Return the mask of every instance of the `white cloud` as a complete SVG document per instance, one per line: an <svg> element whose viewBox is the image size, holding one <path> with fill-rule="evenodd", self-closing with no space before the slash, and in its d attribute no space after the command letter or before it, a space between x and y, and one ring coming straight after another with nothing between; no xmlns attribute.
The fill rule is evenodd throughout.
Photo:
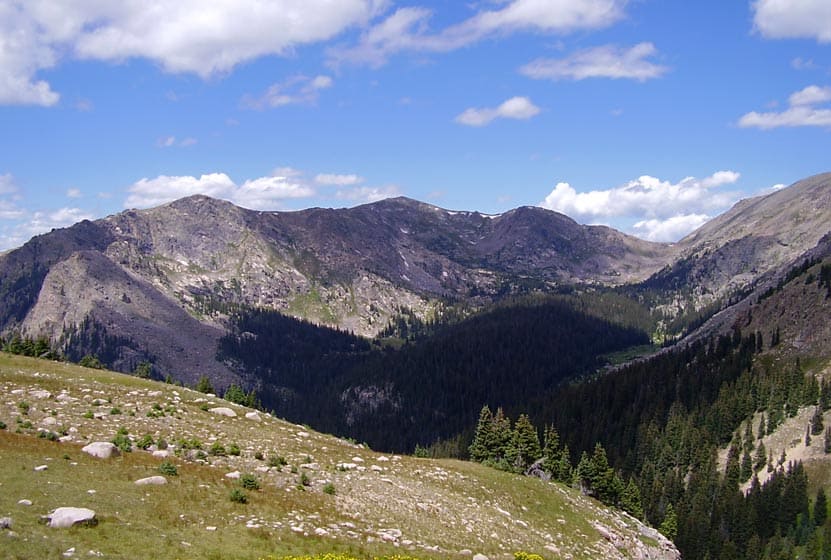
<svg viewBox="0 0 831 560"><path fill-rule="evenodd" d="M579 51L567 57L558 59L542 58L533 61L520 68L520 73L531 78L558 80L563 79L580 80L592 78L632 79L642 81L659 77L669 69L646 59L656 54L657 50L652 43L643 42L625 50L613 45L601 46Z"/></svg>
<svg viewBox="0 0 831 560"><path fill-rule="evenodd" d="M801 57L797 57L791 60L791 67L797 70L809 70L817 68L817 66L813 59L804 59Z"/></svg>
<svg viewBox="0 0 831 560"><path fill-rule="evenodd" d="M831 87L821 87L814 85L812 85L792 94L789 98L789 102L791 106L813 105L823 103L831 100Z"/></svg>
<svg viewBox="0 0 831 560"><path fill-rule="evenodd" d="M124 204L125 208L143 208L157 206L184 197L197 194L202 194L213 197L225 198L237 188L236 184L224 173L205 174L198 178L191 176L168 176L162 175L153 179L143 178L128 188L130 194Z"/></svg>
<svg viewBox="0 0 831 560"><path fill-rule="evenodd" d="M821 43L831 42L831 4L826 0L756 0L752 5L755 29L765 38L803 38L814 39Z"/></svg>
<svg viewBox="0 0 831 560"><path fill-rule="evenodd" d="M157 140L156 146L161 148L178 147L187 147L192 146L198 143L198 140L192 137L185 138L178 142L175 136L165 136L167 137L162 137Z"/></svg>
<svg viewBox="0 0 831 560"><path fill-rule="evenodd" d="M145 2L27 0L23 2L0 2L0 104L31 104L47 106L56 104L61 97L47 82L37 77L38 72L56 66L64 58L99 60L118 63L131 58L145 58L156 62L167 72L196 74L203 78L226 74L239 64L266 55L288 55L298 46L329 40L350 27L367 23L387 6L387 0L278 0L263 2L259 0L155 0L150 6Z"/></svg>
<svg viewBox="0 0 831 560"><path fill-rule="evenodd" d="M350 189L336 191L336 198L342 200L346 200L359 203L363 203L376 202L388 198L396 197L402 195L400 190L395 184L383 187L374 187L362 186Z"/></svg>
<svg viewBox="0 0 831 560"><path fill-rule="evenodd" d="M532 103L530 99L526 97L514 97L507 100L495 108L468 108L454 119L457 123L469 126L484 126L498 118L502 118L524 120L530 119L540 113L540 109Z"/></svg>
<svg viewBox="0 0 831 560"><path fill-rule="evenodd" d="M95 217L88 212L82 209L65 207L54 211L39 211L32 214L31 219L20 229L30 237L47 232L53 229L67 227L83 220L90 220Z"/></svg>
<svg viewBox="0 0 831 560"><path fill-rule="evenodd" d="M363 178L355 174L319 174L315 176L315 182L321 185L334 186L347 186L354 185L364 182Z"/></svg>
<svg viewBox="0 0 831 560"><path fill-rule="evenodd" d="M810 126L831 127L831 107L816 107L831 100L831 87L821 87L812 85L792 94L789 98L789 107L783 111L761 112L752 111L742 116L738 122L740 127L749 128L753 127L763 129L769 129L781 127L791 127Z"/></svg>
<svg viewBox="0 0 831 560"><path fill-rule="evenodd" d="M429 21L432 15L430 10L419 7L402 7L363 33L358 44L352 47L329 49L330 62L335 65L344 62L366 64L377 67L383 65L391 55L402 52L446 52L458 49L489 37L524 31L565 34L580 30L605 28L620 20L624 15L624 10L627 0L513 0L509 2L499 2L505 6L495 10L482 10L466 20L433 33L429 30Z"/></svg>
<svg viewBox="0 0 831 560"><path fill-rule="evenodd" d="M80 189L74 188L69 188L66 192L66 196L69 198L80 198L82 197L82 193Z"/></svg>
<svg viewBox="0 0 831 560"><path fill-rule="evenodd" d="M568 215L576 219L591 223L608 223L610 219L623 218L634 220L633 233L652 239L668 240L674 238L676 233L687 233L703 223L713 211L726 208L736 200L736 194L728 192L714 192L715 188L735 183L740 177L739 173L732 171L720 171L702 179L689 177L674 183L646 175L618 187L602 190L578 192L568 183L560 182L539 205Z"/></svg>
<svg viewBox="0 0 831 560"><path fill-rule="evenodd" d="M671 242L676 241L702 226L710 220L710 216L703 214L691 214L687 215L677 215L664 220L652 219L639 221L633 225L633 233L639 237L650 241L663 242Z"/></svg>
<svg viewBox="0 0 831 560"><path fill-rule="evenodd" d="M13 177L11 173L8 173L0 175L0 195L12 194L17 192L17 187Z"/></svg>
<svg viewBox="0 0 831 560"><path fill-rule="evenodd" d="M282 82L271 85L265 93L257 98L247 96L243 98L242 105L247 108L256 109L273 108L293 104L313 104L317 102L320 91L332 87L334 81L329 76L321 75L311 78L301 75L296 75Z"/></svg>
<svg viewBox="0 0 831 560"><path fill-rule="evenodd" d="M199 177L187 176L161 176L151 179L144 178L131 185L128 190L130 194L124 204L125 208L144 208L156 206L184 197L199 194L227 200L246 208L258 210L272 210L280 206L281 202L288 199L304 198L314 196L316 191L294 170L290 168L277 169L271 176L247 180L240 185L236 184L226 173L216 173L206 174Z"/></svg>

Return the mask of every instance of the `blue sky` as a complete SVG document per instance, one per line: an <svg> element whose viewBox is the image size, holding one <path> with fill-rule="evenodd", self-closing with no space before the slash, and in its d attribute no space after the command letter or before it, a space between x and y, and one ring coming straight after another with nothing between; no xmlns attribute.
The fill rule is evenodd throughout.
<svg viewBox="0 0 831 560"><path fill-rule="evenodd" d="M563 212L582 223L603 223L648 239L674 241L743 198L757 195L831 168L831 4L826 0L485 0L468 2L367 0L127 0L120 2L0 0L0 250L18 246L37 233L133 208L149 207L200 191L257 210L292 210L315 206L344 207L401 194L451 209L497 213L521 205L539 205Z"/></svg>

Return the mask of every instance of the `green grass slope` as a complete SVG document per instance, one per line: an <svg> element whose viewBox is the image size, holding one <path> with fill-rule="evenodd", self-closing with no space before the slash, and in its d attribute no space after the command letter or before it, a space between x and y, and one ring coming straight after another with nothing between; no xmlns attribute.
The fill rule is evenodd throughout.
<svg viewBox="0 0 831 560"><path fill-rule="evenodd" d="M513 558L514 551L534 552L545 558L678 558L676 550L662 536L621 512L612 511L566 487L496 471L477 464L378 454L355 444L262 414L258 420L244 416L252 411L191 390L100 370L0 354L0 419L7 427L0 431L0 517L11 518L11 529L0 529L0 558L57 558L61 557L254 559L272 556L341 552L364 558L380 555L404 554L419 558L463 558L479 552L492 558ZM40 518L60 506L86 507L94 510L100 523L96 526L56 529L43 525ZM133 450L111 459L95 459L80 450L87 442L112 440L125 431ZM136 486L137 479L160 474L158 466L167 460L179 471L162 486ZM136 446L145 435L144 442L166 440L170 457L164 459ZM232 408L238 416L224 417L209 410L219 406ZM247 496L247 503L232 502L230 495L235 489ZM255 479L260 489L242 489L243 479ZM225 475L241 472L241 481ZM240 455L228 454L237 446Z"/></svg>

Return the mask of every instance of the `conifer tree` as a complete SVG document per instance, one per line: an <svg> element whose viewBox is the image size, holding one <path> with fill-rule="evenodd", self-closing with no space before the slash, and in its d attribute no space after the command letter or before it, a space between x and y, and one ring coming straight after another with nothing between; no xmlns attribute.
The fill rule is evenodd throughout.
<svg viewBox="0 0 831 560"><path fill-rule="evenodd" d="M511 461L516 457L516 451L513 445L513 432L510 419L504 413L503 409L499 407L496 412L493 419L493 434L494 442L493 447L495 451L493 458L497 465L504 470L510 470Z"/></svg>
<svg viewBox="0 0 831 560"><path fill-rule="evenodd" d="M542 456L539 438L537 431L526 414L521 414L518 418L514 426L513 437L513 446L515 450L516 456L512 463L513 467L519 472L522 472L535 461Z"/></svg>
<svg viewBox="0 0 831 560"><path fill-rule="evenodd" d="M638 519L643 520L644 514L642 504L640 491L637 485L635 484L634 479L630 478L620 497L620 508Z"/></svg>
<svg viewBox="0 0 831 560"><path fill-rule="evenodd" d="M659 528L659 532L671 540L674 540L677 535L678 529L678 518L672 503L668 503L665 511L664 518Z"/></svg>
<svg viewBox="0 0 831 560"><path fill-rule="evenodd" d="M824 451L826 454L831 453L831 427L827 427L825 431L824 440Z"/></svg>
<svg viewBox="0 0 831 560"><path fill-rule="evenodd" d="M475 431L474 439L468 449L471 460L478 462L482 462L490 458L495 451L494 446L493 421L493 416L488 405L484 405L480 412L479 419Z"/></svg>
<svg viewBox="0 0 831 560"><path fill-rule="evenodd" d="M814 413L811 420L811 435L817 435L821 434L824 430L823 419L823 411L821 406L817 405L815 408Z"/></svg>
<svg viewBox="0 0 831 560"><path fill-rule="evenodd" d="M753 468L754 471L758 471L764 467L767 461L767 451L763 442L760 442L757 447L754 459Z"/></svg>
<svg viewBox="0 0 831 560"><path fill-rule="evenodd" d="M814 525L817 527L822 527L825 523L828 517L828 507L826 494L823 487L820 487L817 492L816 499L814 504L813 519Z"/></svg>
<svg viewBox="0 0 831 560"><path fill-rule="evenodd" d="M806 428L805 441L805 446L808 447L811 445L811 435L812 431L810 423Z"/></svg>
<svg viewBox="0 0 831 560"><path fill-rule="evenodd" d="M759 440L760 439L762 439L767 432L766 431L766 430L765 416L764 413L760 414L760 421L759 426L757 431Z"/></svg>

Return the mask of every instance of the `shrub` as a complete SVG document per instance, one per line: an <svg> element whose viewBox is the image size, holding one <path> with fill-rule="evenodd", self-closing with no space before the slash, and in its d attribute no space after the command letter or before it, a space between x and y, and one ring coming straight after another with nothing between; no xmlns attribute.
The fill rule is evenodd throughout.
<svg viewBox="0 0 831 560"><path fill-rule="evenodd" d="M309 486L311 482L310 479L306 473L307 472L302 472L300 476L300 484L305 487Z"/></svg>
<svg viewBox="0 0 831 560"><path fill-rule="evenodd" d="M271 455L269 458L267 463L269 467L281 467L287 464L287 460L283 456Z"/></svg>
<svg viewBox="0 0 831 560"><path fill-rule="evenodd" d="M257 478L252 474L244 474L239 478L239 483L241 487L250 490L257 490L260 488L260 484Z"/></svg>
<svg viewBox="0 0 831 560"><path fill-rule="evenodd" d="M114 407L109 411L110 415L118 415L122 414L122 412L118 407Z"/></svg>
<svg viewBox="0 0 831 560"><path fill-rule="evenodd" d="M194 438L183 438L178 441L178 444L181 449L202 449L202 442L198 438L192 437Z"/></svg>
<svg viewBox="0 0 831 560"><path fill-rule="evenodd" d="M536 554L523 551L518 551L514 553L514 560L543 560L542 556Z"/></svg>
<svg viewBox="0 0 831 560"><path fill-rule="evenodd" d="M168 461L164 461L159 465L158 469L161 474L168 476L178 476L178 470L175 464Z"/></svg>
<svg viewBox="0 0 831 560"><path fill-rule="evenodd" d="M90 409L83 414L83 417L86 419L92 419L94 418L94 414Z"/></svg>
<svg viewBox="0 0 831 560"><path fill-rule="evenodd" d="M1 419L0 421L0 430L4 430L8 427L7 426Z"/></svg>
<svg viewBox="0 0 831 560"><path fill-rule="evenodd" d="M118 449L124 452L132 452L132 443L129 437L126 433L121 433L121 429L118 434L111 441Z"/></svg>
<svg viewBox="0 0 831 560"><path fill-rule="evenodd" d="M257 451L256 453L255 451L254 457L255 459L260 461L264 460L264 456L262 452L261 451Z"/></svg>
<svg viewBox="0 0 831 560"><path fill-rule="evenodd" d="M248 498L247 494L238 488L233 488L230 493L230 500L235 503L245 504L248 502Z"/></svg>
<svg viewBox="0 0 831 560"><path fill-rule="evenodd" d="M46 439L54 442L59 440L59 435L51 431L42 430L38 433L38 437L42 439Z"/></svg>
<svg viewBox="0 0 831 560"><path fill-rule="evenodd" d="M163 438L159 438L159 439L156 443L158 449L161 450L165 450L168 448L168 444L166 440Z"/></svg>
<svg viewBox="0 0 831 560"><path fill-rule="evenodd" d="M17 403L17 407L20 411L21 413L25 415L29 413L30 408L30 404L26 401L21 401Z"/></svg>
<svg viewBox="0 0 831 560"><path fill-rule="evenodd" d="M136 443L136 447L145 450L149 448L154 442L153 438L150 434L146 434L140 438Z"/></svg>
<svg viewBox="0 0 831 560"><path fill-rule="evenodd" d="M216 441L211 446L209 450L209 454L213 456L226 456L226 450L224 446L220 442Z"/></svg>
<svg viewBox="0 0 831 560"><path fill-rule="evenodd" d="M232 456L240 456L241 454L241 450L238 444L234 443L231 443L228 448L228 454Z"/></svg>
<svg viewBox="0 0 831 560"><path fill-rule="evenodd" d="M336 492L334 484L330 483L327 483L323 488L323 493L330 495L334 495Z"/></svg>

